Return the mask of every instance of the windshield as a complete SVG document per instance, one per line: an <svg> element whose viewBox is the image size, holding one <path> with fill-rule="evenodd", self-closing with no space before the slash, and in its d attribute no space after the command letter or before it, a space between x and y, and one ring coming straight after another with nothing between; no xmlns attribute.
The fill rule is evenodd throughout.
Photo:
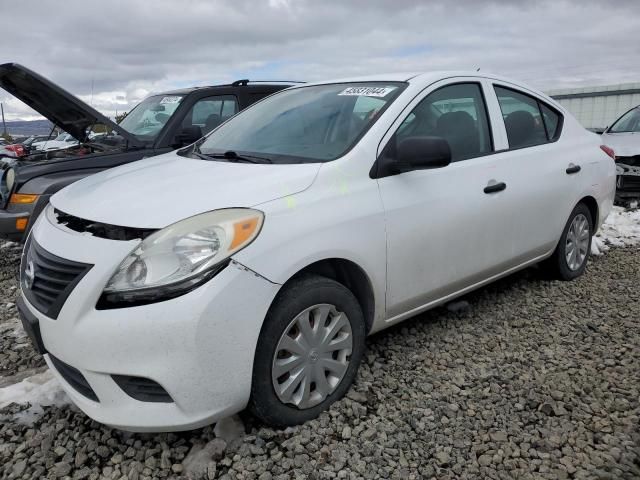
<svg viewBox="0 0 640 480"><path fill-rule="evenodd" d="M629 111L617 120L611 127L608 132L611 133L636 132L640 132L640 106L639 106Z"/></svg>
<svg viewBox="0 0 640 480"><path fill-rule="evenodd" d="M147 98L139 104L120 122L120 126L130 133L143 140L154 140L158 135L164 126L175 112L183 99L183 95L158 95Z"/></svg>
<svg viewBox="0 0 640 480"><path fill-rule="evenodd" d="M373 124L388 105L396 98L407 84L396 82L374 83L369 82L332 84L303 87L283 91L264 100L241 112L215 130L207 137L196 144L196 151L205 155L218 154L231 151L241 155L256 155L277 163L322 162L333 160L345 154Z"/></svg>
<svg viewBox="0 0 640 480"><path fill-rule="evenodd" d="M69 141L73 140L73 138L70 134L66 133L61 133L53 140L57 141L61 141L62 142Z"/></svg>

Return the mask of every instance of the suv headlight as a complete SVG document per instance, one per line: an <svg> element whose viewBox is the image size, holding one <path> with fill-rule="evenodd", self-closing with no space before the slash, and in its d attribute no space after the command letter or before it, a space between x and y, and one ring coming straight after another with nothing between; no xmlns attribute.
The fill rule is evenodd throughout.
<svg viewBox="0 0 640 480"><path fill-rule="evenodd" d="M145 239L131 252L119 266L107 284L97 306L100 309L146 304L174 298L188 292L207 281L223 268L231 256L247 246L258 236L265 217L261 211L245 208L231 208L208 212L185 219L156 232Z"/></svg>
<svg viewBox="0 0 640 480"><path fill-rule="evenodd" d="M10 168L6 171L5 176L5 180L7 191L10 192L12 191L15 181L15 170L12 168Z"/></svg>

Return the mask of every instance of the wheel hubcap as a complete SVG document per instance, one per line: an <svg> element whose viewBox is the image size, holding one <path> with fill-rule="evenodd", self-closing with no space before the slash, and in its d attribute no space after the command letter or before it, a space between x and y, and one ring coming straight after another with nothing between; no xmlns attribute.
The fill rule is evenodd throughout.
<svg viewBox="0 0 640 480"><path fill-rule="evenodd" d="M589 223L584 214L579 214L574 217L566 236L565 253L567 264L570 270L574 271L579 269L583 265L588 253L590 230Z"/></svg>
<svg viewBox="0 0 640 480"><path fill-rule="evenodd" d="M277 345L272 364L272 381L275 392L281 402L293 405L300 409L310 408L324 401L339 385L348 369L353 343L351 325L345 313L337 311L334 305L320 304L306 309L296 316L286 328Z"/></svg>

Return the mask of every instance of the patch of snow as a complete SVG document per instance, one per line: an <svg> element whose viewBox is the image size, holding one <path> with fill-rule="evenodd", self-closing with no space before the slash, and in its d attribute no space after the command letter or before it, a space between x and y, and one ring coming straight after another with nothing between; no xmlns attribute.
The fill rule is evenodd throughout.
<svg viewBox="0 0 640 480"><path fill-rule="evenodd" d="M15 420L26 424L32 424L35 419L44 412L42 406L64 406L70 403L70 401L49 369L26 378L19 382L8 385L0 389L0 408L3 408L13 403L20 404L30 404L29 408L13 416Z"/></svg>
<svg viewBox="0 0 640 480"><path fill-rule="evenodd" d="M629 210L619 207L614 207L602 226L593 239L591 249L592 255L600 255L607 251L612 246L622 247L627 246L640 245L640 210L629 209Z"/></svg>
<svg viewBox="0 0 640 480"><path fill-rule="evenodd" d="M195 444L183 461L182 464L187 478L215 478L216 468L216 461L220 460L224 455L227 445L225 441L219 438L215 438L205 445L199 444Z"/></svg>
<svg viewBox="0 0 640 480"><path fill-rule="evenodd" d="M214 428L214 433L217 438L221 438L228 444L244 436L245 434L245 427L239 416L233 414L233 416L224 418L217 422Z"/></svg>

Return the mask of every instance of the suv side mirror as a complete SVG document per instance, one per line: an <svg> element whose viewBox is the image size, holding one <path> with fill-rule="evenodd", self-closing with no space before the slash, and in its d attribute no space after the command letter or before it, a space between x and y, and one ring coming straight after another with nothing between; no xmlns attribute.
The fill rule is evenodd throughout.
<svg viewBox="0 0 640 480"><path fill-rule="evenodd" d="M187 127L184 127L180 133L175 136L174 146L178 147L185 146L193 143L200 139L203 135L201 127L197 126L191 126Z"/></svg>
<svg viewBox="0 0 640 480"><path fill-rule="evenodd" d="M403 140L397 145L396 158L396 168L401 172L407 171L445 167L451 163L451 152L449 144L443 137L419 136L415 137L409 137Z"/></svg>

